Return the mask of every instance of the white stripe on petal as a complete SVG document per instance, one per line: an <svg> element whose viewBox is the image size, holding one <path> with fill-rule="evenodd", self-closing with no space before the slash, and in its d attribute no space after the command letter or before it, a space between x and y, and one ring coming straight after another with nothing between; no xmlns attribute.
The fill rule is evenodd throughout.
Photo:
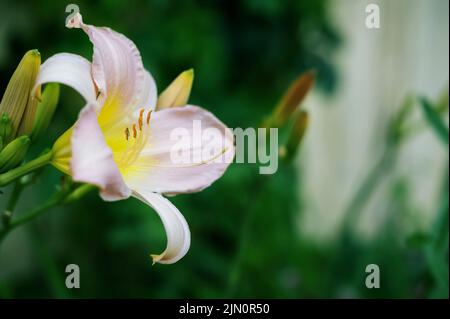
<svg viewBox="0 0 450 319"><path fill-rule="evenodd" d="M91 65L89 61L78 55L67 53L61 53L54 55L45 61L41 66L36 82L36 87L45 83L55 82L64 84L73 88L85 99L87 103L96 103L96 91L91 74Z"/></svg>
<svg viewBox="0 0 450 319"><path fill-rule="evenodd" d="M178 209L168 200L159 194L151 192L133 190L133 196L139 199L154 209L160 217L165 229L167 238L167 246L163 253L156 255L152 255L153 263L170 264L175 263L185 256L189 249L190 245L190 231L187 223L185 219Z"/></svg>
<svg viewBox="0 0 450 319"><path fill-rule="evenodd" d="M106 143L102 132L98 123L95 108L92 104L86 106L80 113L79 118L75 125L71 139L72 152L71 167L72 174L74 181L87 183L95 185L99 187L101 197L106 201L113 201L123 199L129 197L131 192L125 184L116 163L114 161L112 152Z"/></svg>

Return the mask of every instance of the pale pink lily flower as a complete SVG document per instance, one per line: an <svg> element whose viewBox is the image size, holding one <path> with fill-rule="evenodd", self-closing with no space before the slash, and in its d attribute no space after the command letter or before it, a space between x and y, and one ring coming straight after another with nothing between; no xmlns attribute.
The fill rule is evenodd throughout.
<svg viewBox="0 0 450 319"><path fill-rule="evenodd" d="M116 201L132 196L152 207L159 215L164 225L167 237L167 246L163 253L152 256L154 262L168 264L177 262L186 254L190 246L190 231L186 220L177 208L161 194L175 194L201 191L223 175L234 156L233 136L231 131L211 113L197 106L169 107L158 102L158 111L154 112L157 104L157 92L155 83L150 73L144 69L140 54L134 43L123 35L108 28L84 24L79 13L70 22L69 27L82 28L87 34L94 47L93 63L77 55L65 53L53 55L42 65L36 85L51 82L56 82L71 86L88 102L79 115L77 122L57 140L53 147L54 157L52 164L61 171L72 176L75 181L92 184L100 187L100 196L107 201ZM185 165L172 163L170 153L174 143L170 138L171 131L176 128L182 128L192 132L194 120L200 120L203 128L217 128L221 133L220 152L207 161ZM201 150L192 145L186 145L184 150L188 156ZM168 89L164 100L177 100L169 98L171 93ZM222 161L217 161L218 156L221 156Z"/></svg>

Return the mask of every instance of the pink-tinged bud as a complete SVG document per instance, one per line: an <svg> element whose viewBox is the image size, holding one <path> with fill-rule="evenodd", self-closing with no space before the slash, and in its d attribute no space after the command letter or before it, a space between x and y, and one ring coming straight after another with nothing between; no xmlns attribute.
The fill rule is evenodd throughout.
<svg viewBox="0 0 450 319"><path fill-rule="evenodd" d="M277 105L269 121L268 126L280 127L284 125L301 104L306 96L313 86L315 81L315 71L309 71L302 74L295 80L284 94L280 101Z"/></svg>

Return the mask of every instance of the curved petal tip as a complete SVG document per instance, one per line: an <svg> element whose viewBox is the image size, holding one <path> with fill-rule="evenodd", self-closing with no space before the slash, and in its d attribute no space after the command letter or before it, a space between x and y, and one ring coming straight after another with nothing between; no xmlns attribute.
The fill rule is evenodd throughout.
<svg viewBox="0 0 450 319"><path fill-rule="evenodd" d="M179 210L168 200L158 193L143 191L134 191L133 196L139 199L154 209L158 213L166 231L167 241L167 246L163 253L159 254L151 254L153 265L157 263L166 264L172 264L178 261L185 256L189 249L190 245L190 231L187 222Z"/></svg>
<svg viewBox="0 0 450 319"><path fill-rule="evenodd" d="M72 18L67 21L66 26L66 27L71 29L72 28L81 28L83 24L82 16L78 11Z"/></svg>

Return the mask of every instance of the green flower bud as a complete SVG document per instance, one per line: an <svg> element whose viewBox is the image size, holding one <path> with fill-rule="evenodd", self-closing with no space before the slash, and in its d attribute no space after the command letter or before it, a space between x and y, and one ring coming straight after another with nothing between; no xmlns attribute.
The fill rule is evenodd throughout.
<svg viewBox="0 0 450 319"><path fill-rule="evenodd" d="M6 145L7 143L11 138L12 128L12 124L10 120L8 115L5 113L1 116L0 121L0 137L2 141L3 145ZM3 147L0 147L0 151L2 148Z"/></svg>
<svg viewBox="0 0 450 319"><path fill-rule="evenodd" d="M16 167L21 164L28 150L30 143L30 138L27 136L21 136L9 143L0 153L0 173L3 173Z"/></svg>
<svg viewBox="0 0 450 319"><path fill-rule="evenodd" d="M39 102L33 127L30 138L34 140L43 134L43 133L48 127L56 109L59 99L60 88L59 84L55 83L50 83L46 85L46 86L42 95L41 102Z"/></svg>
<svg viewBox="0 0 450 319"><path fill-rule="evenodd" d="M31 94L39 71L41 60L40 53L36 50L30 50L25 54L11 78L2 98L0 105L0 114L6 113L11 121L12 125L11 139L20 134L29 134L31 131L33 126L38 100L36 96L40 96L40 88L35 94Z"/></svg>

